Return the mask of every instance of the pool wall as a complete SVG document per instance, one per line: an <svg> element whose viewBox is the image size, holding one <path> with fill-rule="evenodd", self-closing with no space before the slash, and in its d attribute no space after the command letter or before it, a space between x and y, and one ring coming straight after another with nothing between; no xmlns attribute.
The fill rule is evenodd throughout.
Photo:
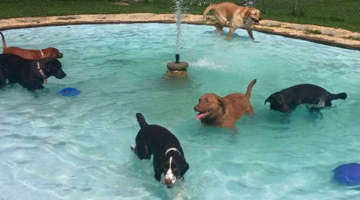
<svg viewBox="0 0 360 200"><path fill-rule="evenodd" d="M47 17L30 17L6 19L0 19L0 30L44 26L66 25L75 24L99 24L122 23L175 23L175 15L173 14L133 13L135 14L108 14L86 15L53 16ZM348 31L343 29L339 29L314 25L297 24L281 22L270 20L262 20L261 25L257 25L253 28L257 31L272 34L280 35L293 38L297 38L323 44L351 49L360 50L360 33ZM183 14L182 23L205 25L210 25L214 24L214 20L212 20L205 22L201 15Z"/></svg>

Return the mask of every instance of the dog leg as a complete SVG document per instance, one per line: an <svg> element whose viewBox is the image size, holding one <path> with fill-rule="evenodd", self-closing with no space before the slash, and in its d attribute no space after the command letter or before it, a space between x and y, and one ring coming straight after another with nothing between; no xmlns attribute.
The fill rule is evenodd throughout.
<svg viewBox="0 0 360 200"><path fill-rule="evenodd" d="M321 111L321 108L317 107L307 107L309 112L311 116L311 118L316 119L323 119L323 115Z"/></svg>
<svg viewBox="0 0 360 200"><path fill-rule="evenodd" d="M230 27L230 28L229 32L227 36L227 40L230 40L232 35L236 28Z"/></svg>
<svg viewBox="0 0 360 200"><path fill-rule="evenodd" d="M0 89L4 87L6 84L6 79L3 74L4 73L0 72Z"/></svg>
<svg viewBox="0 0 360 200"><path fill-rule="evenodd" d="M250 108L247 112L248 115L255 115L255 113L253 109L254 108Z"/></svg>
<svg viewBox="0 0 360 200"><path fill-rule="evenodd" d="M216 28L220 35L222 35L224 33L223 30L223 26L219 25L215 25Z"/></svg>
<svg viewBox="0 0 360 200"><path fill-rule="evenodd" d="M253 33L251 29L247 29L248 34L252 40L254 40Z"/></svg>
<svg viewBox="0 0 360 200"><path fill-rule="evenodd" d="M138 159L150 159L151 157L150 149L149 149L147 144L144 141L144 139L142 135L137 135L136 140L136 144L135 148L136 146L135 152L138 157L140 158Z"/></svg>
<svg viewBox="0 0 360 200"><path fill-rule="evenodd" d="M313 113L314 112L319 112L321 109L318 107L310 107L308 108L309 112Z"/></svg>
<svg viewBox="0 0 360 200"><path fill-rule="evenodd" d="M161 171L157 165L156 166L156 162L158 162L160 161L156 161L154 158L153 162L154 174L155 172L154 177L155 179L160 182L161 180Z"/></svg>

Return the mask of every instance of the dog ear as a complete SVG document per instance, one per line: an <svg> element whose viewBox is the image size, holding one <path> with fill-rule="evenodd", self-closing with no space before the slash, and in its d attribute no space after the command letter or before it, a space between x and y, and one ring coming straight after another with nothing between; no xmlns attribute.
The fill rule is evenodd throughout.
<svg viewBox="0 0 360 200"><path fill-rule="evenodd" d="M272 103L282 104L281 103L279 95L281 95L277 92L272 94L265 100L264 105L268 102L271 104Z"/></svg>
<svg viewBox="0 0 360 200"><path fill-rule="evenodd" d="M278 104L282 106L282 111L287 112L288 112L295 108L296 106L296 104L292 104L286 101L285 97L283 96L285 95L279 94L278 93L276 100L278 103Z"/></svg>
<svg viewBox="0 0 360 200"><path fill-rule="evenodd" d="M223 99L224 98L218 97L217 98L217 99L221 108L222 108L223 112L224 114L226 109L225 103Z"/></svg>
<svg viewBox="0 0 360 200"><path fill-rule="evenodd" d="M251 13L251 9L250 8L246 10L244 14L244 17L249 17Z"/></svg>
<svg viewBox="0 0 360 200"><path fill-rule="evenodd" d="M186 172L189 168L189 166L187 162L185 160L185 163L180 173L181 177L183 177Z"/></svg>
<svg viewBox="0 0 360 200"><path fill-rule="evenodd" d="M274 100L272 96L268 97L265 101L264 104L265 106L267 102L272 103L273 99Z"/></svg>

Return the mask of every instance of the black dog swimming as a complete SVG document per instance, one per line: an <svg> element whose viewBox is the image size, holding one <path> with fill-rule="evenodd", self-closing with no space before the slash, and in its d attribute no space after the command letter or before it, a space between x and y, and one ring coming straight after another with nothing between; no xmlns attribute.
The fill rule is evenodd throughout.
<svg viewBox="0 0 360 200"><path fill-rule="evenodd" d="M8 54L0 54L0 88L4 87L7 83L7 79L9 83L18 83L29 90L41 89L44 88L43 84L50 76L54 76L59 79L63 79L66 75L62 69L62 65L58 60L54 58L35 61L31 60L26 60L16 55Z"/></svg>
<svg viewBox="0 0 360 200"><path fill-rule="evenodd" d="M153 154L153 165L155 173L155 179L159 181L161 180L161 175L164 174L164 181L168 188L170 188L175 184L176 180L182 178L186 172L189 168L189 166L185 159L183 151L178 140L170 131L163 127L158 125L148 125L141 113L137 113L136 116L138 121L141 128L138 133L136 137L136 146L131 146L131 148L140 159L150 159Z"/></svg>
<svg viewBox="0 0 360 200"><path fill-rule="evenodd" d="M322 108L332 106L331 101L338 99L347 99L347 94L345 93L333 94L329 92L323 88L315 85L309 84L299 84L301 85L296 85L282 90L271 95L265 100L265 104L270 101L270 107L271 109L286 113L294 110L298 105L303 104L309 104L312 106L308 109L311 111L318 111Z"/></svg>

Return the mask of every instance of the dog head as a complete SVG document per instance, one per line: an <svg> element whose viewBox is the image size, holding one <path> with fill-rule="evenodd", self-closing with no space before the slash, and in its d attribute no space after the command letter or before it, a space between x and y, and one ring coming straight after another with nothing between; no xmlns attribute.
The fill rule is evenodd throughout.
<svg viewBox="0 0 360 200"><path fill-rule="evenodd" d="M166 155L163 159L163 165L164 181L168 188L172 188L177 180L183 178L184 175L189 168L189 166L185 159L178 150L173 150L166 154Z"/></svg>
<svg viewBox="0 0 360 200"><path fill-rule="evenodd" d="M287 103L285 99L284 95L282 95L282 94L278 92L271 95L265 100L264 104L266 104L268 101L270 104L270 108L274 110L276 110L282 112L290 112L291 110L291 109Z"/></svg>
<svg viewBox="0 0 360 200"><path fill-rule="evenodd" d="M62 58L63 56L63 55L58 49L51 47L47 48L42 50L44 54L44 57L47 58Z"/></svg>
<svg viewBox="0 0 360 200"><path fill-rule="evenodd" d="M200 113L195 116L195 118L200 120L204 122L214 120L225 112L225 106L222 98L218 96L215 94L205 94L200 97L198 104L194 107L195 112L196 111Z"/></svg>
<svg viewBox="0 0 360 200"><path fill-rule="evenodd" d="M61 79L65 77L66 75L64 71L62 70L62 66L60 62L56 59L45 59L47 60L43 60L44 67L43 68L44 72L47 77L54 76L59 79Z"/></svg>
<svg viewBox="0 0 360 200"><path fill-rule="evenodd" d="M258 25L261 20L262 20L261 15L261 11L257 9L253 8L251 8L247 10L245 14L245 16L250 18L254 23L254 24Z"/></svg>

